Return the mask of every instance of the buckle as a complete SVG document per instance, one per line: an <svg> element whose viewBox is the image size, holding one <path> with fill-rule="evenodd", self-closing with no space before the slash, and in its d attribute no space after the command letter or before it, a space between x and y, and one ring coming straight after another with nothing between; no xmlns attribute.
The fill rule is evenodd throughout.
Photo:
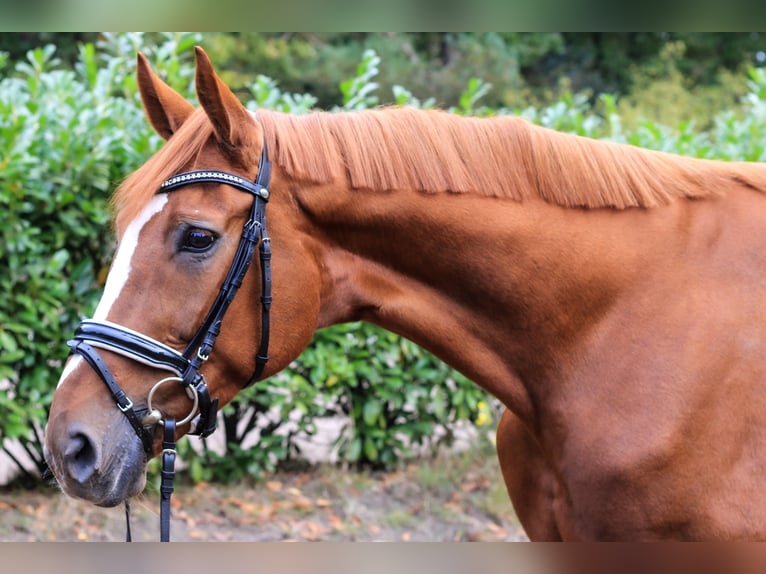
<svg viewBox="0 0 766 574"><path fill-rule="evenodd" d="M124 398L127 400L127 404L124 406L121 404L117 404L118 408L121 412L125 413L133 408L133 404L131 400L127 397Z"/></svg>

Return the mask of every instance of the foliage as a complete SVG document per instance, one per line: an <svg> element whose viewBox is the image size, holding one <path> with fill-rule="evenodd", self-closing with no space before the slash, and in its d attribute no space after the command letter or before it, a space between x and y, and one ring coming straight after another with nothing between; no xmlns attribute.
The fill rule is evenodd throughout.
<svg viewBox="0 0 766 574"><path fill-rule="evenodd" d="M590 94L593 102L601 92L668 104L665 117L655 117L655 121L675 121L675 112L691 114L692 110L681 105L707 99L707 105L695 104L694 110L707 117L728 106L725 97L733 91L727 82L743 77L745 68L766 63L762 33L680 33L652 32L534 33L466 33L444 32L399 33L204 33L201 41L223 72L224 80L246 99L248 86L260 75L278 79L285 92L313 94L322 110L342 105L341 82L353 76L361 53L372 49L384 63L376 79L381 89L382 103L392 103L393 86L404 86L418 99L434 98L442 108L456 106L467 82L479 72L482 80L495 86L483 101L490 108L514 108L532 105L539 107L555 101L568 90ZM58 44L57 55L67 62L77 62L76 42L95 41L96 33L0 33L0 46L10 52L12 60L22 59L29 49L51 43ZM688 96L681 102L661 98L662 88L679 89ZM158 45L165 41L160 33L137 34L144 46Z"/></svg>
<svg viewBox="0 0 766 574"><path fill-rule="evenodd" d="M709 130L714 117L722 110L730 109L747 91L745 74L740 71L719 70L714 83L696 84L687 79L681 69L687 49L686 45L680 41L666 43L660 51L653 65L641 67L631 64L632 91L619 102L619 114L625 124L634 127L644 118L651 118L653 122L665 124L694 121L697 130Z"/></svg>
<svg viewBox="0 0 766 574"><path fill-rule="evenodd" d="M340 87L343 97L343 109L348 110L357 110L371 108L377 106L379 102L378 97L373 93L377 90L378 85L374 80L379 71L380 57L372 50L367 49L363 54L361 61L356 70L356 75L340 83Z"/></svg>
<svg viewBox="0 0 766 574"><path fill-rule="evenodd" d="M134 76L136 50L145 51L168 83L192 99L191 45L200 39L195 34L106 34L95 44L83 44L72 70L59 63L53 47L36 48L14 66L0 53L0 203L6 215L0 245L0 385L0 440L16 439L40 462L40 433L66 351L65 342L81 317L90 315L99 297L113 245L107 197L125 175L143 163L162 143L146 124L137 94ZM242 392L222 413L223 446L181 444L182 456L195 480L235 480L245 476L260 476L301 455L298 438L314 433L321 417L340 416L347 424L336 446L346 464L390 465L420 448L449 444L458 420L493 425L487 394L414 344L367 324L353 324L319 331L312 344L287 370ZM700 125L688 118L669 126L642 116L640 107L631 122L622 121L625 105L616 95L564 91L553 104L516 110L532 121L554 129L697 156L765 161L763 135L766 131L766 72L754 68L744 82L747 90L735 106ZM416 92L411 84L381 81L389 61L376 50L358 51L345 79L337 84L338 100L331 109L360 109L388 101L425 108L445 104L438 91ZM320 96L267 75L253 76L240 92L250 110L265 107L303 114L321 103ZM467 115L511 114L510 109L486 103L503 86L481 74L479 64L464 78L450 111ZM443 36L395 36L398 42L412 42L414 53L438 51ZM549 53L542 44L528 53L517 46L514 66L528 65ZM510 35L491 37L500 53L512 44ZM563 37L549 35L545 41L558 53L564 49ZM297 66L296 57L274 58L282 67ZM310 60L313 38L307 35L303 55ZM264 46L280 46L276 37L263 35ZM214 36L222 42L244 36ZM465 36L463 50L473 50Z"/></svg>
<svg viewBox="0 0 766 574"><path fill-rule="evenodd" d="M87 42L94 42L98 34L91 32L69 32L65 33L43 32L0 32L0 46L9 56L13 60L25 60L28 52L49 44L57 44L57 56L71 65L79 59L78 43Z"/></svg>
<svg viewBox="0 0 766 574"><path fill-rule="evenodd" d="M27 60L18 62L12 74L0 79L0 204L5 215L0 238L0 347L0 380L5 389L0 395L0 438L5 449L9 438L19 440L36 463L42 465L40 434L67 348L65 343L82 316L90 313L97 302L113 245L110 226L109 195L116 184L158 148L159 139L146 129L146 120L134 97L127 98L134 75L135 52L131 49L130 58L108 55L110 51L118 51L124 38L105 40L98 52L93 45L82 45L76 70L62 69L51 44L28 53ZM188 46L169 37L161 48L181 54L188 53Z"/></svg>

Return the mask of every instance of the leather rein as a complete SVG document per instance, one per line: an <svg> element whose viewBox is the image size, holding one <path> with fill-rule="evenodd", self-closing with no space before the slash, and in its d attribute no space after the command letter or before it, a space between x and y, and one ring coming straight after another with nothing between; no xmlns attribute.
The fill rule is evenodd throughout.
<svg viewBox="0 0 766 574"><path fill-rule="evenodd" d="M168 193L188 185L203 183L225 184L252 195L253 203L230 268L215 300L198 330L182 353L154 339L126 327L104 320L83 320L77 328L73 339L67 342L72 352L81 355L102 379L119 409L126 417L142 444L147 460L152 456L156 426L163 425L162 462L160 496L160 541L169 542L170 497L173 491L176 425L191 423L189 434L205 437L216 431L218 399L210 396L205 379L200 369L212 353L224 316L242 283L251 263L257 245L259 246L261 275L261 340L255 359L255 369L247 386L254 383L261 375L268 360L271 296L271 249L266 227L265 208L269 195L271 164L264 139L257 177L254 183L235 174L216 170L199 170L181 173L162 182L157 193ZM145 406L136 406L121 387L99 353L98 349L110 351L147 365L174 373L154 384L147 397ZM193 404L189 414L179 421L163 415L151 402L158 387L173 382L180 384ZM129 500L126 500L127 541L131 541Z"/></svg>

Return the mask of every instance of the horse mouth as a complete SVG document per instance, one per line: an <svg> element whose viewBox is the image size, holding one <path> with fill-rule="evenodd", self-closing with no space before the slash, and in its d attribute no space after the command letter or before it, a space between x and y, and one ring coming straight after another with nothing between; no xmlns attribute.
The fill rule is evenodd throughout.
<svg viewBox="0 0 766 574"><path fill-rule="evenodd" d="M110 472L107 468L104 473L96 474L87 481L80 481L65 473L58 472L53 461L49 462L54 478L65 495L88 502L100 507L114 507L139 494L143 491L146 483L146 470L145 465L129 468L124 468L119 471Z"/></svg>
<svg viewBox="0 0 766 574"><path fill-rule="evenodd" d="M114 485L110 492L104 494L100 494L97 488L90 490L86 499L81 496L77 496L77 498L83 499L100 507L114 507L139 494L143 491L146 481L145 469L140 469L138 477L128 476L124 473L119 475L119 479Z"/></svg>
<svg viewBox="0 0 766 574"><path fill-rule="evenodd" d="M96 464L90 461L84 462L72 456L71 451L52 451L46 446L44 450L45 459L58 485L65 494L73 498L85 501L101 507L113 507L142 492L146 483L147 460L139 441L130 441L129 445L117 446L114 454Z"/></svg>

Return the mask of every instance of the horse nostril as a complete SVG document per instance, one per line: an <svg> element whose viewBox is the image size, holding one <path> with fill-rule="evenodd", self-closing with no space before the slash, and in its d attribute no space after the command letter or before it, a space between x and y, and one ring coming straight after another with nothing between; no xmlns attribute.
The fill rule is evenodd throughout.
<svg viewBox="0 0 766 574"><path fill-rule="evenodd" d="M78 482L82 484L88 481L97 469L97 452L92 442L87 435L81 432L74 432L70 435L70 439L64 451L64 460L71 476Z"/></svg>

